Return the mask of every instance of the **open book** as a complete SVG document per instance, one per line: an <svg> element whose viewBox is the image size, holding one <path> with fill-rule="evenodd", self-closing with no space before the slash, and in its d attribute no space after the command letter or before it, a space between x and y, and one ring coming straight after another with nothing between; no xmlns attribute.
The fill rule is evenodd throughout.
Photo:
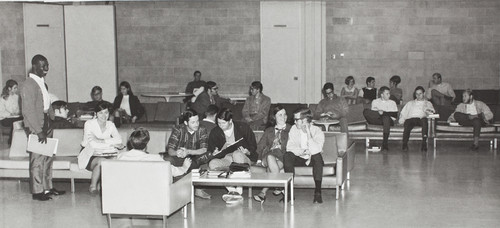
<svg viewBox="0 0 500 228"><path fill-rule="evenodd" d="M241 142L243 138L240 138L233 143L229 145L224 149L217 154L213 156L216 158L220 158L219 159L224 157L228 154L233 152L238 149L239 146L241 146L240 142Z"/></svg>
<svg viewBox="0 0 500 228"><path fill-rule="evenodd" d="M47 156L51 157L57 153L58 141L58 139L54 138L47 138L47 142L45 143L41 143L37 140L39 140L38 136L34 134L30 134L28 140L27 151Z"/></svg>

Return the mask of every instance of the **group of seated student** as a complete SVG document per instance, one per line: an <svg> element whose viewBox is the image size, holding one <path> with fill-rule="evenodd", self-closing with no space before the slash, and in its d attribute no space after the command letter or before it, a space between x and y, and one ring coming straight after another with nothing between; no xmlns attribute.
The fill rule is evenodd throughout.
<svg viewBox="0 0 500 228"><path fill-rule="evenodd" d="M222 98L218 93L219 88L216 82L210 81L206 82L201 79L201 72L195 71L193 81L189 82L185 90L187 94L191 94L194 95L185 100L187 103L189 108L197 112L203 118L206 111L210 104L216 105L220 109L236 103L227 98ZM266 124L269 111L271 104L271 99L267 96L263 94L263 84L259 81L255 81L251 83L249 90L249 96L247 97L244 105L242 111L243 120L254 130L263 130Z"/></svg>
<svg viewBox="0 0 500 228"><path fill-rule="evenodd" d="M417 86L413 93L413 99L404 105L399 115L398 123L404 126L402 151L408 151L408 142L411 130L416 126L422 126L422 138L421 151L427 151L428 125L427 116L436 112L435 107L453 108L452 104L455 94L450 84L442 81L442 76L438 73L433 73L427 92L422 86ZM382 86L379 90L377 99L377 88L375 88L375 79L369 76L366 81L367 87L360 90L359 95L366 103L371 105L369 109L365 109L363 113L368 124L383 125L383 135L382 150L389 150L388 141L390 134L390 127L394 125L394 121L398 118L398 105L403 104L402 99L402 89L397 87L401 82L401 78L395 74L389 80L390 87ZM448 122L457 122L463 126L473 126L473 143L469 149L477 152L481 127L491 122L493 115L489 107L482 102L474 99L474 95L472 90L468 89L463 92L463 103L459 104L449 118ZM349 76L346 80L346 85L354 84L354 79Z"/></svg>

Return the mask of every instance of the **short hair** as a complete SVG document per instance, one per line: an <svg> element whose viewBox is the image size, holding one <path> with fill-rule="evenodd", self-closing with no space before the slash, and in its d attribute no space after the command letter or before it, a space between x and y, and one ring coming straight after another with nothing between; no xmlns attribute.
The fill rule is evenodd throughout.
<svg viewBox="0 0 500 228"><path fill-rule="evenodd" d="M259 81L255 81L251 83L251 87L257 89L259 89L260 92L264 91L263 90L263 86L261 82Z"/></svg>
<svg viewBox="0 0 500 228"><path fill-rule="evenodd" d="M123 87L127 88L127 94L129 95L133 95L133 94L130 83L126 81L123 81L121 82L119 87Z"/></svg>
<svg viewBox="0 0 500 228"><path fill-rule="evenodd" d="M218 115L216 114L220 111L219 110L218 106L217 106L213 104L212 104L208 106L206 112L205 111L206 116L211 116Z"/></svg>
<svg viewBox="0 0 500 228"><path fill-rule="evenodd" d="M385 86L381 86L383 87L380 87L379 92L379 94L381 94L387 90L390 91L389 87Z"/></svg>
<svg viewBox="0 0 500 228"><path fill-rule="evenodd" d="M322 89L322 92L325 97L327 96L326 91L327 89L331 89L333 93L334 89L334 87L333 83L328 82L326 83L325 83Z"/></svg>
<svg viewBox="0 0 500 228"><path fill-rule="evenodd" d="M276 115L279 111L284 110L286 111L283 105L279 104L276 105L276 107L275 105L269 114L268 123L269 128L270 127L275 126L277 123L276 119Z"/></svg>
<svg viewBox="0 0 500 228"><path fill-rule="evenodd" d="M401 84L401 80L400 76L396 75L395 75L391 77L390 80L392 82L396 84L397 86L400 82Z"/></svg>
<svg viewBox="0 0 500 228"><path fill-rule="evenodd" d="M349 82L352 80L354 83L355 81L353 76L348 76L347 78L346 76L345 83L347 85L349 85Z"/></svg>
<svg viewBox="0 0 500 228"><path fill-rule="evenodd" d="M473 96L474 98L474 94L472 89L468 88L465 90L464 90L462 94L466 93L470 96Z"/></svg>
<svg viewBox="0 0 500 228"><path fill-rule="evenodd" d="M212 81L208 81L207 83L206 81L206 86L207 88L205 89L211 89L217 85L216 82Z"/></svg>
<svg viewBox="0 0 500 228"><path fill-rule="evenodd" d="M130 150L134 149L143 150L146 148L150 140L150 136L149 131L144 128L141 128L141 127L134 130L129 137L127 143L127 149Z"/></svg>
<svg viewBox="0 0 500 228"><path fill-rule="evenodd" d="M434 77L435 75L438 79L442 79L442 77L440 73L435 73L431 76Z"/></svg>
<svg viewBox="0 0 500 228"><path fill-rule="evenodd" d="M94 86L91 90L91 95L92 95L97 91L98 91L102 92L102 88L99 86Z"/></svg>
<svg viewBox="0 0 500 228"><path fill-rule="evenodd" d="M375 78L370 76L371 77L367 77L366 82L367 83L369 83L375 80Z"/></svg>
<svg viewBox="0 0 500 228"><path fill-rule="evenodd" d="M110 103L105 101L99 101L96 105L95 109L94 109L96 113L97 113L103 110L107 109L109 109L107 110L111 112L111 107L112 107Z"/></svg>
<svg viewBox="0 0 500 228"><path fill-rule="evenodd" d="M194 116L197 116L198 114L195 110L191 109L188 109L182 113L180 118L182 122L189 122L189 119Z"/></svg>
<svg viewBox="0 0 500 228"><path fill-rule="evenodd" d="M53 109L56 110L57 110L63 107L67 107L67 102L60 100L56 100L58 101L55 101L51 104Z"/></svg>
<svg viewBox="0 0 500 228"><path fill-rule="evenodd" d="M232 111L230 109L226 108L222 108L218 113L217 115L217 119L221 119L225 121L229 121L232 120L233 116Z"/></svg>
<svg viewBox="0 0 500 228"><path fill-rule="evenodd" d="M35 55L32 59L31 63L33 64L31 65L35 65L39 62L42 61L46 62L47 60L47 58L40 54Z"/></svg>
<svg viewBox="0 0 500 228"><path fill-rule="evenodd" d="M201 72L198 70L196 70L193 74L193 76L197 74L197 73L200 74L201 77Z"/></svg>
<svg viewBox="0 0 500 228"><path fill-rule="evenodd" d="M294 111L294 115L299 113L301 119L306 118L309 123L312 122L313 116L312 111L308 108L298 108L298 109Z"/></svg>
<svg viewBox="0 0 500 228"><path fill-rule="evenodd" d="M416 91L420 90L424 93L425 93L425 89L421 86L417 86L414 91L413 94L413 98L416 99Z"/></svg>

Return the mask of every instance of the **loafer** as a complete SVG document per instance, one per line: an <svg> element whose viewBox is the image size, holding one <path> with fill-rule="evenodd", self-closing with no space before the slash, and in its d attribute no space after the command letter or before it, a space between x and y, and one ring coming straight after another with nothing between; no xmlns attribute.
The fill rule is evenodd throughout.
<svg viewBox="0 0 500 228"><path fill-rule="evenodd" d="M211 199L211 195L205 192L204 190L200 189L195 189L195 196L203 199Z"/></svg>
<svg viewBox="0 0 500 228"><path fill-rule="evenodd" d="M232 201L234 199L243 199L243 198L238 192L230 191L232 192L228 192L228 193L223 195L222 198L225 202Z"/></svg>
<svg viewBox="0 0 500 228"><path fill-rule="evenodd" d="M313 204L314 203L323 203L322 198L322 196L320 192L318 194L318 192L314 194Z"/></svg>
<svg viewBox="0 0 500 228"><path fill-rule="evenodd" d="M32 199L34 200L43 201L47 201L53 199L47 194L43 193L39 193L37 194L32 194Z"/></svg>
<svg viewBox="0 0 500 228"><path fill-rule="evenodd" d="M54 188L51 189L50 188L46 194L56 196L60 195L64 195L66 192L67 191L58 190Z"/></svg>

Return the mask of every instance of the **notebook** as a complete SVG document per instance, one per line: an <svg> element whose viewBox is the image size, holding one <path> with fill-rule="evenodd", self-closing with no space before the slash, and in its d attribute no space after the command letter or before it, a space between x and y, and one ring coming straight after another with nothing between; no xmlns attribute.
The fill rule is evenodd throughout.
<svg viewBox="0 0 500 228"><path fill-rule="evenodd" d="M47 138L47 142L45 143L41 143L37 140L39 140L38 136L34 134L30 134L28 140L27 151L47 156L51 157L57 153L58 141L58 139L54 138Z"/></svg>

